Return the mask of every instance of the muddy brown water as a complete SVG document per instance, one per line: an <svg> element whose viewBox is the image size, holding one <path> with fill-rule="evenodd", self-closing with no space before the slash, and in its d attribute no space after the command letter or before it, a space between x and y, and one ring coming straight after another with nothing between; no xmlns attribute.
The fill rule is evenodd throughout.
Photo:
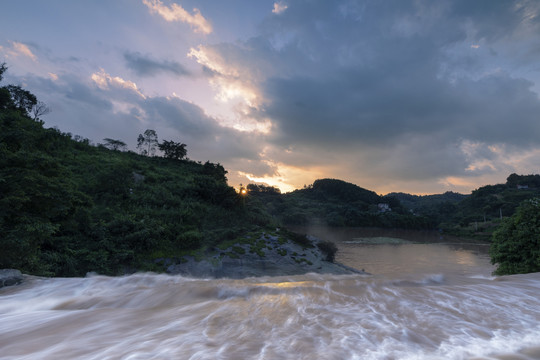
<svg viewBox="0 0 540 360"><path fill-rule="evenodd" d="M29 279L24 285L0 289L0 359L315 359L540 359L540 273L493 278L485 246L440 241L435 244L413 243L376 245L359 243L358 238L374 237L405 238L396 234L367 234L349 233L344 237L336 238L340 251L338 259L347 265L364 268L374 275L329 275L307 274L302 276L249 278L241 280L219 279L197 279L145 273L122 277L91 276L84 278Z"/></svg>

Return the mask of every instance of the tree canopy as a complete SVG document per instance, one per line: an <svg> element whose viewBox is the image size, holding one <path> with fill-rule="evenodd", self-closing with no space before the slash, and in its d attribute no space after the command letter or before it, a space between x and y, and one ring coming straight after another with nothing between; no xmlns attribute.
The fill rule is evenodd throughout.
<svg viewBox="0 0 540 360"><path fill-rule="evenodd" d="M178 142L164 140L163 142L158 145L159 150L163 151L165 159L166 158L178 160L183 158L187 155L186 144Z"/></svg>
<svg viewBox="0 0 540 360"><path fill-rule="evenodd" d="M137 148L142 155L150 156L154 156L156 149L158 145L158 137L156 131L151 129L147 129L143 134L139 134L137 141Z"/></svg>
<svg viewBox="0 0 540 360"><path fill-rule="evenodd" d="M27 113L31 113L32 109L37 103L37 99L35 95L19 86L13 85L9 85L5 87L9 92L11 96L12 101L12 105L15 109L23 111Z"/></svg>
<svg viewBox="0 0 540 360"><path fill-rule="evenodd" d="M540 198L535 198L523 202L518 208L514 215L504 220L498 229L494 232L490 249L491 263L498 265L495 274L501 275L536 272L540 272Z"/></svg>
<svg viewBox="0 0 540 360"><path fill-rule="evenodd" d="M3 79L3 75L7 69L6 65L7 64L3 63L1 64L0 65L0 81L4 80Z"/></svg>
<svg viewBox="0 0 540 360"><path fill-rule="evenodd" d="M115 139L108 138L104 138L105 144L102 144L106 147L111 150L120 151L124 151L127 149L127 145L123 141Z"/></svg>

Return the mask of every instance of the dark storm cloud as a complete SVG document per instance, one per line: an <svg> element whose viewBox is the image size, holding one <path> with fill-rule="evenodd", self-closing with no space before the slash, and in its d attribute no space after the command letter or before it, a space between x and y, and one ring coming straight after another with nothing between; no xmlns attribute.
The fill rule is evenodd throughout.
<svg viewBox="0 0 540 360"><path fill-rule="evenodd" d="M144 108L149 118L156 122L168 124L187 136L199 138L202 141L208 141L212 136L217 125L214 120L205 115L203 110L198 106L180 99L176 98L154 97L144 101Z"/></svg>
<svg viewBox="0 0 540 360"><path fill-rule="evenodd" d="M177 62L171 61L159 61L152 59L148 56L143 55L137 52L125 52L124 57L127 67L134 71L138 76L152 76L161 73L168 73L179 76L187 76L191 74L184 66Z"/></svg>
<svg viewBox="0 0 540 360"><path fill-rule="evenodd" d="M496 74L477 80L464 79L451 83L440 81L434 77L430 79L416 79L408 74L386 78L383 71L375 77L370 74L350 73L342 74L341 79L322 83L317 80L304 78L272 79L266 84L265 95L272 102L264 111L278 123L274 140L282 146L298 142L341 147L347 147L356 142L388 145L412 134L446 134L445 142L451 141L462 137L491 142L502 142L528 146L540 137L540 122L538 118L540 103L536 94L530 90L532 83L522 79L514 79L505 74Z"/></svg>
<svg viewBox="0 0 540 360"><path fill-rule="evenodd" d="M484 38L488 40L494 40L498 38L512 36L513 33L521 29L524 22L528 22L528 26L538 29L540 25L540 17L537 16L540 9L538 1L532 0L519 1L507 0L494 1L488 0L478 0L474 1L459 0L448 2L449 10L447 14L458 22L463 23L462 19L468 19L474 24L474 28L478 39Z"/></svg>
<svg viewBox="0 0 540 360"><path fill-rule="evenodd" d="M538 28L538 7L532 2L523 2L521 7L513 1L483 1L479 2L459 1L436 2L426 1L308 3L300 1L291 4L281 16L272 18L265 23L266 36L249 40L261 44L238 47L237 52L252 60L260 55L259 62L265 64L269 58L280 58L275 62L276 70L261 83L261 91L267 104L253 116L272 118L274 125L271 141L279 147L300 146L310 148L324 164L323 152L336 151L346 154L355 154L383 173L407 177L432 177L466 174L470 160L460 145L464 139L475 142L500 143L529 149L540 137L540 102L537 93L532 91L533 83L495 67L489 68L471 45L481 40L493 46L488 56L494 58L493 52L504 49L507 38ZM274 43L274 48L269 50L268 43ZM282 159L291 158L283 154Z"/></svg>

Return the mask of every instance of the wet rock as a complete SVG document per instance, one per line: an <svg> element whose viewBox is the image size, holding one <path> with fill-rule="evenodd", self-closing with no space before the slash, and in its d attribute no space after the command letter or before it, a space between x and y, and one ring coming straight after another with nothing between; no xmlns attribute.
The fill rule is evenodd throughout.
<svg viewBox="0 0 540 360"><path fill-rule="evenodd" d="M1 269L0 272L0 287L15 285L20 283L23 281L23 277L22 273L18 270L14 269Z"/></svg>
<svg viewBox="0 0 540 360"><path fill-rule="evenodd" d="M237 244L210 257L197 261L192 257L184 257L182 261L167 265L167 272L171 274L178 274L186 276L213 278L238 278L269 276L302 275L308 273L335 274L352 274L357 273L364 274L364 272L336 263L325 261L326 255L316 246L307 248L292 242L280 243L277 236L264 236L265 246L257 251L253 251L249 244ZM313 245L317 244L315 240Z"/></svg>

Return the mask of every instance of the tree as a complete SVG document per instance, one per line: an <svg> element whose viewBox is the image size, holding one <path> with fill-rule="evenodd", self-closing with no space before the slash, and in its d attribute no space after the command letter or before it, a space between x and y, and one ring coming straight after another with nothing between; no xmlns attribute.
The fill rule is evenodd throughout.
<svg viewBox="0 0 540 360"><path fill-rule="evenodd" d="M177 160L181 159L185 157L187 153L186 144L181 143L177 143L173 141L168 141L164 140L161 144L158 145L159 149L164 152L164 157Z"/></svg>
<svg viewBox="0 0 540 360"><path fill-rule="evenodd" d="M0 109L5 109L9 107L12 103L11 95L7 88L8 87L0 87ZM0 63L0 82L3 78L3 74L7 71L6 63L2 63L1 65Z"/></svg>
<svg viewBox="0 0 540 360"><path fill-rule="evenodd" d="M108 138L104 138L105 143L104 146L111 150L115 150L124 151L127 149L127 144L119 140Z"/></svg>
<svg viewBox="0 0 540 360"><path fill-rule="evenodd" d="M5 62L1 64L0 65L0 81L2 81L3 77L3 75L7 69Z"/></svg>
<svg viewBox="0 0 540 360"><path fill-rule="evenodd" d="M40 116L42 116L50 113L52 111L51 110L45 103L41 101L37 101L37 103L32 107L31 112L33 114L33 118L34 120L38 120Z"/></svg>
<svg viewBox="0 0 540 360"><path fill-rule="evenodd" d="M536 198L522 202L515 213L511 217L504 220L499 227L493 234L490 250L491 262L498 265L495 274L501 275L536 272L540 272L540 199Z"/></svg>
<svg viewBox="0 0 540 360"><path fill-rule="evenodd" d="M513 173L507 177L507 180L506 184L507 186L512 188L516 188L516 186L520 184L520 176L515 173Z"/></svg>
<svg viewBox="0 0 540 360"><path fill-rule="evenodd" d="M9 85L5 87L9 92L11 96L12 101L14 108L19 109L17 110L23 111L27 114L29 114L34 106L37 104L37 99L35 95L28 91L23 89L19 86Z"/></svg>
<svg viewBox="0 0 540 360"><path fill-rule="evenodd" d="M139 134L137 141L137 148L142 155L153 156L156 150L156 146L158 146L158 138L155 130L147 129L143 134Z"/></svg>

